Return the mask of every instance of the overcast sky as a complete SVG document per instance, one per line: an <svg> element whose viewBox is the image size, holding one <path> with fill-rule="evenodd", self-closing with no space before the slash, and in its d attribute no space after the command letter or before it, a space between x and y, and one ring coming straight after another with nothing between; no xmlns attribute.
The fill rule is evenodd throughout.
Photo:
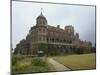
<svg viewBox="0 0 100 75"><path fill-rule="evenodd" d="M56 27L57 25L61 25L59 26L64 29L65 26L68 25L73 25L75 29L75 32L78 32L81 40L84 40L91 41L94 45L95 41L95 7L93 6L87 6L71 5L54 4L39 3L25 2L17 2L13 1L12 4L12 45L14 49L16 46L20 41L21 40L25 38L29 32L30 28L33 26L35 26L36 22L36 18L40 15L41 9L42 7L43 9L43 14L46 18L48 22L48 24Z"/></svg>

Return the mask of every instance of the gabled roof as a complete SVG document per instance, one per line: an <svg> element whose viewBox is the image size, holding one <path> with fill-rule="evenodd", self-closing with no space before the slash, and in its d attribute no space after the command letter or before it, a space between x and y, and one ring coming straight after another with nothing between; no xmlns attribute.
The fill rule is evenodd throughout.
<svg viewBox="0 0 100 75"><path fill-rule="evenodd" d="M57 31L64 32L64 29L59 28L49 25L47 26L48 30L53 31Z"/></svg>

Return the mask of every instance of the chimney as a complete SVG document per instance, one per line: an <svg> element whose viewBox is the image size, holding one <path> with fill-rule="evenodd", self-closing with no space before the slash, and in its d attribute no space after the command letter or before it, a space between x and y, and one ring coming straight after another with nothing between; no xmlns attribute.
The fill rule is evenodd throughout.
<svg viewBox="0 0 100 75"><path fill-rule="evenodd" d="M57 25L57 28L60 28L60 25Z"/></svg>

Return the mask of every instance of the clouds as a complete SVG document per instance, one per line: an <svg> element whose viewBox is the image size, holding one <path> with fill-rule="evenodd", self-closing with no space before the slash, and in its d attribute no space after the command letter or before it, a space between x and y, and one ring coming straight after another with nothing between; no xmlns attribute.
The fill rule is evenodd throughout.
<svg viewBox="0 0 100 75"><path fill-rule="evenodd" d="M41 9L42 7L43 9L43 14L46 18L48 22L49 25L55 26L59 24L63 28L66 26L64 25L68 25L72 24L75 28L76 32L79 32L80 36L81 39L83 40L92 41L94 44L95 40L95 7L91 6L84 6L72 5L68 5L52 4L38 3L22 2L14 2L13 0L12 5L12 38L13 48L15 48L16 44L21 40L28 34L30 27L34 26L36 23L36 17L40 15Z"/></svg>

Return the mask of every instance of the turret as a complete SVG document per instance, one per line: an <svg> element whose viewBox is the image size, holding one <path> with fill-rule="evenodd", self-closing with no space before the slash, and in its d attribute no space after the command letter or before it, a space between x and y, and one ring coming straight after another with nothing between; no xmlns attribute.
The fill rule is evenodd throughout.
<svg viewBox="0 0 100 75"><path fill-rule="evenodd" d="M41 13L36 19L36 25L47 25L47 21L45 17L44 17L42 13L42 9L41 8Z"/></svg>

